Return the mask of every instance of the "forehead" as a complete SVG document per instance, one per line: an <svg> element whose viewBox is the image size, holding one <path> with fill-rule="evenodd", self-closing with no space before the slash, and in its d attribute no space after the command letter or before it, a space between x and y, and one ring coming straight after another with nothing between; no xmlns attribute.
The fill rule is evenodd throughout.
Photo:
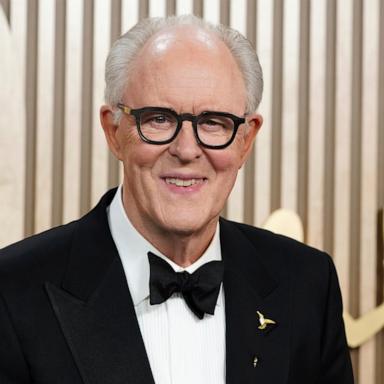
<svg viewBox="0 0 384 384"><path fill-rule="evenodd" d="M232 98L238 103L245 103L245 88L241 72L236 61L225 44L214 34L193 26L169 28L155 35L145 44L135 61L128 85L127 95L135 107L146 105L168 105L182 109L184 103L186 108L199 108L199 104L212 104L212 107L228 109L228 105L233 104Z"/></svg>

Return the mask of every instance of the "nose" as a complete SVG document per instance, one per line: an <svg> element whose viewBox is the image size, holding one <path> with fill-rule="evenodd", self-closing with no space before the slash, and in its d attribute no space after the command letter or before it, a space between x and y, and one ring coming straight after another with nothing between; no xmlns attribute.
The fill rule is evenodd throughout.
<svg viewBox="0 0 384 384"><path fill-rule="evenodd" d="M183 162L189 162L200 157L202 153L202 149L196 140L191 121L184 121L182 127L179 132L175 139L171 142L169 147L169 151L171 155L179 158Z"/></svg>

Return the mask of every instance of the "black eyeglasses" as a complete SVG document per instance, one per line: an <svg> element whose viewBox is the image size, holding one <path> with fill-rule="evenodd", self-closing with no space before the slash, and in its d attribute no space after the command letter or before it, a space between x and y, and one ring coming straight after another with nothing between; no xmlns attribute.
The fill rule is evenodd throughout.
<svg viewBox="0 0 384 384"><path fill-rule="evenodd" d="M188 113L181 114L177 114L174 110L161 107L146 107L138 109L133 109L119 102L118 108L128 115L133 115L136 120L136 124L139 135L144 142L157 145L167 144L173 141L181 129L183 121L191 121L197 143L204 147L212 149L222 149L230 145L233 141L237 132L239 125L244 123L245 119L226 112L222 112L206 111L196 116Z"/></svg>

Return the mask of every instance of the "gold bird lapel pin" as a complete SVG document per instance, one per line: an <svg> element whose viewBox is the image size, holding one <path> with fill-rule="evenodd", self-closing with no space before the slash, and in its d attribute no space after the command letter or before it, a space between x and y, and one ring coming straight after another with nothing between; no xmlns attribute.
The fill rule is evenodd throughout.
<svg viewBox="0 0 384 384"><path fill-rule="evenodd" d="M263 330L269 325L272 325L277 323L274 320L266 318L265 317L261 312L257 311L257 312L259 319L259 324L258 329Z"/></svg>

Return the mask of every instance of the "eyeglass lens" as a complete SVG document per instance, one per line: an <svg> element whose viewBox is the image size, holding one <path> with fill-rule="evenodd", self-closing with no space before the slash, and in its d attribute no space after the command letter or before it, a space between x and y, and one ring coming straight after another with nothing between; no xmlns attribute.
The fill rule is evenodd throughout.
<svg viewBox="0 0 384 384"><path fill-rule="evenodd" d="M225 116L217 115L213 113L201 115L196 123L197 123L197 134L201 142L205 144L214 146L226 144L231 139L234 128L234 121L230 118ZM140 126L142 134L149 140L156 142L162 142L170 139L174 135L178 125L178 120L174 114L163 111L145 111L141 113L140 120Z"/></svg>

